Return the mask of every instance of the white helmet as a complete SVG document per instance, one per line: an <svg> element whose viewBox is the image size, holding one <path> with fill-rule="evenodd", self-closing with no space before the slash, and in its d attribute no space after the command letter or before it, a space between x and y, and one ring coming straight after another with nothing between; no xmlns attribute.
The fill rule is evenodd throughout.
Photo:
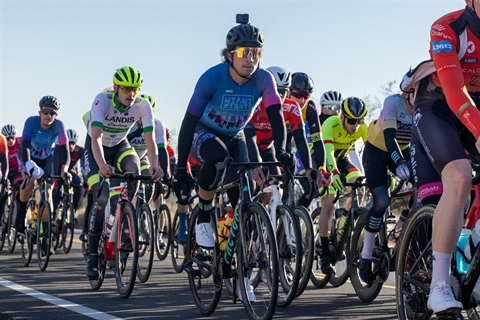
<svg viewBox="0 0 480 320"><path fill-rule="evenodd" d="M78 139L78 135L76 131L72 129L68 129L67 131L67 135L69 142L74 142L76 143Z"/></svg>
<svg viewBox="0 0 480 320"><path fill-rule="evenodd" d="M17 134L17 130L15 126L11 124L6 124L8 125L3 126L1 130L2 135L3 135L6 137L15 137Z"/></svg>
<svg viewBox="0 0 480 320"><path fill-rule="evenodd" d="M336 91L328 91L324 93L323 93L320 100L320 104L323 106L324 105L336 105L340 106L343 100L341 93L340 93Z"/></svg>
<svg viewBox="0 0 480 320"><path fill-rule="evenodd" d="M266 70L271 73L274 77L276 82L277 87L288 88L290 87L291 83L291 73L285 69L281 67L277 66L272 66L266 69Z"/></svg>

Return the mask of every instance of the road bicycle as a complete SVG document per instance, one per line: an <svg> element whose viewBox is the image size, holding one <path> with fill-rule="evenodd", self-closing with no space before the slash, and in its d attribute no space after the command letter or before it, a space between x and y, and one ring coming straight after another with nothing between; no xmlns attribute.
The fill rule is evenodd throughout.
<svg viewBox="0 0 480 320"><path fill-rule="evenodd" d="M402 237L397 255L396 268L396 288L397 314L399 319L429 319L433 312L427 306L428 294L429 296L432 270L432 222L435 209L435 205L425 205L415 212L405 223ZM470 264L466 274L460 273L456 263L458 254L463 254L460 250L456 250L452 259L450 280L455 298L463 303L463 308L466 312L468 319L480 319L480 310L477 302L471 295L480 276L480 256L479 243L475 248L475 252L471 260L466 259ZM463 319L462 315L458 310L441 312L435 315L440 319ZM480 166L474 163L473 168L476 174L472 181L472 185L478 185L480 181ZM469 211L466 222L470 221L472 226L479 214L477 209Z"/></svg>
<svg viewBox="0 0 480 320"><path fill-rule="evenodd" d="M56 222L52 229L52 246L54 251L58 248L63 248L64 253L67 254L70 252L73 242L76 221L73 203L73 186L68 182L63 182L61 187L59 190L61 199L56 211L55 212L53 221L57 221Z"/></svg>
<svg viewBox="0 0 480 320"><path fill-rule="evenodd" d="M117 174L110 175L110 178L121 180L120 185L110 188L109 194L116 193L120 193L113 220L109 222L110 218L110 210L105 208L105 217L96 217L104 219L102 232L100 238L98 248L98 264L99 276L95 279L88 279L93 290L99 290L103 284L107 267L107 260L112 254L109 249L113 247L113 251L114 261L113 266L116 282L118 292L122 298L128 298L131 294L134 288L137 272L139 249L138 220L135 207L128 199L128 190L127 186L129 182L139 181L152 181L150 176L137 175L133 173ZM97 195L99 197L104 184L108 180L102 177ZM92 215L98 210L98 203L94 202L92 206Z"/></svg>
<svg viewBox="0 0 480 320"><path fill-rule="evenodd" d="M231 158L227 157L223 163L217 164L217 175L211 189L218 185L217 192L223 193L231 188L239 188L240 194L240 199L235 211L225 251L220 251L217 229L217 218L213 209L210 218L215 244L214 248L206 248L199 246L196 242L195 228L199 213L198 205L193 210L188 228L187 253L187 262L185 268L188 274L189 286L198 310L203 314L208 315L214 312L220 299L223 286L224 278L232 278L233 290L233 302L240 298L250 319L272 319L277 305L279 266L276 238L269 215L260 203L252 201L247 171L253 168L264 165L264 163L233 163ZM238 168L239 180L224 185L226 173L230 167ZM255 297L253 302L252 295L247 294L253 290ZM241 295L237 296L237 286ZM235 265L231 264L235 256Z"/></svg>
<svg viewBox="0 0 480 320"><path fill-rule="evenodd" d="M322 208L318 207L312 213L312 219L315 232L315 246L314 261L310 275L310 279L316 288L324 288L329 282L334 286L341 286L346 282L349 276L347 258L350 248L351 238L356 220L367 212L366 208L360 206L358 199L358 189L366 187L365 176L359 176L352 182L344 182L344 187L351 187L351 193L342 195L344 199L349 197L352 199L350 209L342 208L335 209L333 220L334 219L329 237L329 248L323 248L321 244L319 232L320 216ZM331 262L335 269L335 273L325 274L321 273L320 260L323 250L328 250ZM333 203L338 201L340 194L338 191Z"/></svg>

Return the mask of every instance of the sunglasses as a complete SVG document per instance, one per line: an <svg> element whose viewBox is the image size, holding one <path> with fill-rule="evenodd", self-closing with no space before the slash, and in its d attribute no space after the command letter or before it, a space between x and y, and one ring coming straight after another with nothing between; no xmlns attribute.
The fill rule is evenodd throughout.
<svg viewBox="0 0 480 320"><path fill-rule="evenodd" d="M141 89L139 88L141 87L129 87L121 86L119 87L124 94L127 94L131 92L135 95L139 93Z"/></svg>
<svg viewBox="0 0 480 320"><path fill-rule="evenodd" d="M69 142L69 145L76 145L76 142Z"/></svg>
<svg viewBox="0 0 480 320"><path fill-rule="evenodd" d="M57 115L57 112L53 110L49 109L42 109L41 112L42 114L47 115L53 116Z"/></svg>
<svg viewBox="0 0 480 320"><path fill-rule="evenodd" d="M353 125L354 125L358 123L358 124L362 124L364 121L364 119L358 119L346 118L348 124Z"/></svg>
<svg viewBox="0 0 480 320"><path fill-rule="evenodd" d="M302 91L297 91L293 90L295 91L291 91L290 95L298 99L303 99L307 100L310 96L310 93Z"/></svg>
<svg viewBox="0 0 480 320"><path fill-rule="evenodd" d="M260 59L261 55L261 48L247 47L241 47L237 49L230 52L232 53L236 53L237 58L242 59L248 57L254 60L256 60Z"/></svg>
<svg viewBox="0 0 480 320"><path fill-rule="evenodd" d="M277 90L278 94L282 97L286 95L287 94L289 90L288 88L284 88L278 87Z"/></svg>
<svg viewBox="0 0 480 320"><path fill-rule="evenodd" d="M322 107L327 109L330 110L339 110L340 108L340 106L336 105L323 105Z"/></svg>
<svg viewBox="0 0 480 320"><path fill-rule="evenodd" d="M10 136L5 138L8 140L15 140L15 136Z"/></svg>

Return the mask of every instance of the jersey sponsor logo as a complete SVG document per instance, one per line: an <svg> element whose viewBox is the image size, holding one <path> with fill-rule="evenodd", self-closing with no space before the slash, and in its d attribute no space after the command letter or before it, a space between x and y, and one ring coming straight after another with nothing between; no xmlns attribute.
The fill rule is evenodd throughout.
<svg viewBox="0 0 480 320"><path fill-rule="evenodd" d="M467 48L467 53L473 53L475 50L475 45L472 41L468 41Z"/></svg>
<svg viewBox="0 0 480 320"><path fill-rule="evenodd" d="M431 32L431 36L436 36L444 38L445 39L452 40L454 39L450 36L442 32L437 32L439 31L432 30Z"/></svg>
<svg viewBox="0 0 480 320"><path fill-rule="evenodd" d="M254 105L254 101L253 96L249 95L231 95L225 94L223 97L222 102L220 108L221 110L234 111L249 111L253 109Z"/></svg>
<svg viewBox="0 0 480 320"><path fill-rule="evenodd" d="M419 113L421 112L415 112L413 119L413 122L415 126L417 126L422 117L423 116ZM420 111L419 109L418 111Z"/></svg>
<svg viewBox="0 0 480 320"><path fill-rule="evenodd" d="M130 117L116 116L115 115L109 118L107 115L105 118L106 121L110 121L116 123L133 123L135 122L135 118L134 117Z"/></svg>
<svg viewBox="0 0 480 320"><path fill-rule="evenodd" d="M463 73L470 74L479 74L480 72L480 68L474 68L472 69L468 68L464 68L463 71Z"/></svg>
<svg viewBox="0 0 480 320"><path fill-rule="evenodd" d="M98 102L100 101L96 100L95 105L96 106L100 103Z"/></svg>
<svg viewBox="0 0 480 320"><path fill-rule="evenodd" d="M445 27L443 25L439 24L434 24L432 27L432 29L440 31L444 31L445 29Z"/></svg>
<svg viewBox="0 0 480 320"><path fill-rule="evenodd" d="M301 116L300 111L296 104L284 104L283 107L283 111L287 113L292 113L297 116L299 117Z"/></svg>
<svg viewBox="0 0 480 320"><path fill-rule="evenodd" d="M474 87L478 87L476 88L480 87L480 76L476 75L472 75L472 76L469 82L469 86Z"/></svg>
<svg viewBox="0 0 480 320"><path fill-rule="evenodd" d="M478 59L476 58L466 58L461 61L461 62L467 64L473 64L478 62Z"/></svg>
<svg viewBox="0 0 480 320"><path fill-rule="evenodd" d="M433 41L432 44L432 49L435 55L441 52L451 52L454 48L450 41L444 40L440 40L442 41Z"/></svg>

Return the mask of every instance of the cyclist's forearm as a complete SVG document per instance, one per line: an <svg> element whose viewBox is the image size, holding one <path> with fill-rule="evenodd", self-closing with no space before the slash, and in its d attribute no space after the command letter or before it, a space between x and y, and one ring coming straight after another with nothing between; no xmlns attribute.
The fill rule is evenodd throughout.
<svg viewBox="0 0 480 320"><path fill-rule="evenodd" d="M312 168L311 154L310 153L306 139L304 131L302 125L302 127L298 129L293 132L292 133L293 136L299 153L300 159L305 169L309 169Z"/></svg>
<svg viewBox="0 0 480 320"><path fill-rule="evenodd" d="M145 132L144 135L147 148L147 156L150 163L150 166L156 168L158 167L158 152L156 143L155 138L153 132Z"/></svg>
<svg viewBox="0 0 480 320"><path fill-rule="evenodd" d="M286 129L282 110L280 104L276 105L273 105L266 108L267 113L269 120L271 124L272 133L276 154L280 151L285 151L286 147Z"/></svg>
<svg viewBox="0 0 480 320"><path fill-rule="evenodd" d="M187 111L183 120L180 130L178 140L178 159L177 166L180 167L185 168L192 143L195 130L196 126L199 122L199 118L191 114Z"/></svg>
<svg viewBox="0 0 480 320"><path fill-rule="evenodd" d="M165 147L159 147L158 150L158 154L160 165L164 172L166 174L170 172L170 162L169 160L167 151Z"/></svg>

